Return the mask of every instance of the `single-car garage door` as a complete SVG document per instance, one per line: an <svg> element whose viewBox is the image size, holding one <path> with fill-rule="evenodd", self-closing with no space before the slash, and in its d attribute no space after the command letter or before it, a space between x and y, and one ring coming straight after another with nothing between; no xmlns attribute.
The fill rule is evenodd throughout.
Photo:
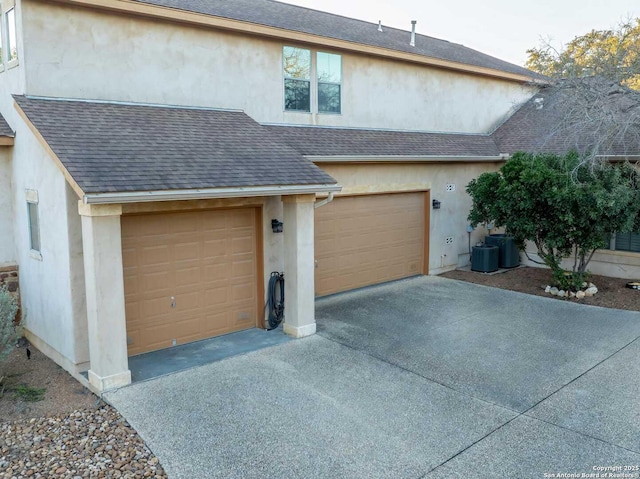
<svg viewBox="0 0 640 479"><path fill-rule="evenodd" d="M426 192L340 197L315 211L315 250L316 266L315 283L317 297L365 286L421 274L425 271L424 262L428 241L425 237L425 212Z"/></svg>
<svg viewBox="0 0 640 479"><path fill-rule="evenodd" d="M178 213L123 216L121 221L128 350L129 356L244 329L255 327L258 311L258 290L256 225L258 213L255 208L234 209Z"/></svg>

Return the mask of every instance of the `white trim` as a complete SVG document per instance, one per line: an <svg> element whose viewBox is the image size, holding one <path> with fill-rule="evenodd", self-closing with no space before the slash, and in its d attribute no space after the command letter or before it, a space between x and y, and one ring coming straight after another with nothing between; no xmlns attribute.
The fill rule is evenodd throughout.
<svg viewBox="0 0 640 479"><path fill-rule="evenodd" d="M30 258L40 261L43 261L43 258L41 253L40 252L36 250L30 249L30 250L29 254Z"/></svg>
<svg viewBox="0 0 640 479"><path fill-rule="evenodd" d="M37 204L39 203L38 191L33 189L25 189L25 198L27 202Z"/></svg>
<svg viewBox="0 0 640 479"><path fill-rule="evenodd" d="M284 333L295 338L301 338L313 335L316 333L316 324L314 321L313 323L301 326L292 326L285 321L283 328Z"/></svg>
<svg viewBox="0 0 640 479"><path fill-rule="evenodd" d="M89 384L92 391L99 395L107 391L127 386L132 383L130 369L114 375L103 377L100 376L90 369L88 373Z"/></svg>
<svg viewBox="0 0 640 479"><path fill-rule="evenodd" d="M342 190L342 185L317 184L311 185L272 186L198 189L182 190L150 191L85 194L82 200L84 204L111 204L134 203L164 201L201 199L227 198L292 195L337 192Z"/></svg>
<svg viewBox="0 0 640 479"><path fill-rule="evenodd" d="M371 131L376 132L395 132L408 133L431 134L461 136L484 137L490 138L491 134L481 133L449 131L429 130L399 129L368 127L365 128L356 126L343 126L321 125L309 125L289 123L264 122L260 124L264 126L283 127L289 127L315 129L345 130L367 132Z"/></svg>
<svg viewBox="0 0 640 479"><path fill-rule="evenodd" d="M399 163L406 162L493 162L506 161L510 156L502 154L498 156L462 156L440 155L337 155L333 156L313 155L305 155L306 158L315 163L322 163L326 162L337 163L362 162L397 162Z"/></svg>

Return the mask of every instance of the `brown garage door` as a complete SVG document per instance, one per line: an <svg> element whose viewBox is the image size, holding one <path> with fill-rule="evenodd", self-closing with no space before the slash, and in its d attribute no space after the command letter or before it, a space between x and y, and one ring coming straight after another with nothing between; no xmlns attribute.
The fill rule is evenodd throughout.
<svg viewBox="0 0 640 479"><path fill-rule="evenodd" d="M130 355L168 347L256 326L258 288L257 273L256 208L235 209L165 214L122 216L122 238L128 349Z"/></svg>
<svg viewBox="0 0 640 479"><path fill-rule="evenodd" d="M339 198L315 211L315 219L316 295L320 296L420 274L424 272L425 242L425 192L344 197Z"/></svg>

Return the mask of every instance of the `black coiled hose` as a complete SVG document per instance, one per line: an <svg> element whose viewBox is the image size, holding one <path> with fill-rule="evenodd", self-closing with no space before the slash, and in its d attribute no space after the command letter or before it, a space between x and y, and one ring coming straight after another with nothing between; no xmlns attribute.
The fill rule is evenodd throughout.
<svg viewBox="0 0 640 479"><path fill-rule="evenodd" d="M268 331L278 328L284 318L284 273L272 272L268 283L267 302L265 306L265 310L268 314L267 319Z"/></svg>

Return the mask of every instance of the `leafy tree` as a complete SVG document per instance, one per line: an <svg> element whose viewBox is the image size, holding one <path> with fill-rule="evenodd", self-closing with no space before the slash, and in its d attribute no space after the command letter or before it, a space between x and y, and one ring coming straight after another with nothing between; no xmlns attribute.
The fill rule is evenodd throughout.
<svg viewBox="0 0 640 479"><path fill-rule="evenodd" d="M595 30L575 38L560 51L556 49L548 42L544 42L540 47L527 50L528 58L525 67L554 79L565 78L574 78L598 76L607 78L617 84L621 84L640 91L640 18L629 20L610 30Z"/></svg>
<svg viewBox="0 0 640 479"><path fill-rule="evenodd" d="M640 225L640 175L629 163L614 164L604 163L595 168L581 162L579 156L574 153L565 156L516 153L498 172L485 173L468 184L467 191L472 196L473 206L468 218L474 226L490 216L497 226L504 226L520 248L526 252L525 244L528 240L534 243L539 257L552 270L555 283L563 289L577 289L588 276L587 267L596 250L607 246L608 238L612 231L627 232L637 230ZM573 266L570 272L561 267L562 260L573 257Z"/></svg>

